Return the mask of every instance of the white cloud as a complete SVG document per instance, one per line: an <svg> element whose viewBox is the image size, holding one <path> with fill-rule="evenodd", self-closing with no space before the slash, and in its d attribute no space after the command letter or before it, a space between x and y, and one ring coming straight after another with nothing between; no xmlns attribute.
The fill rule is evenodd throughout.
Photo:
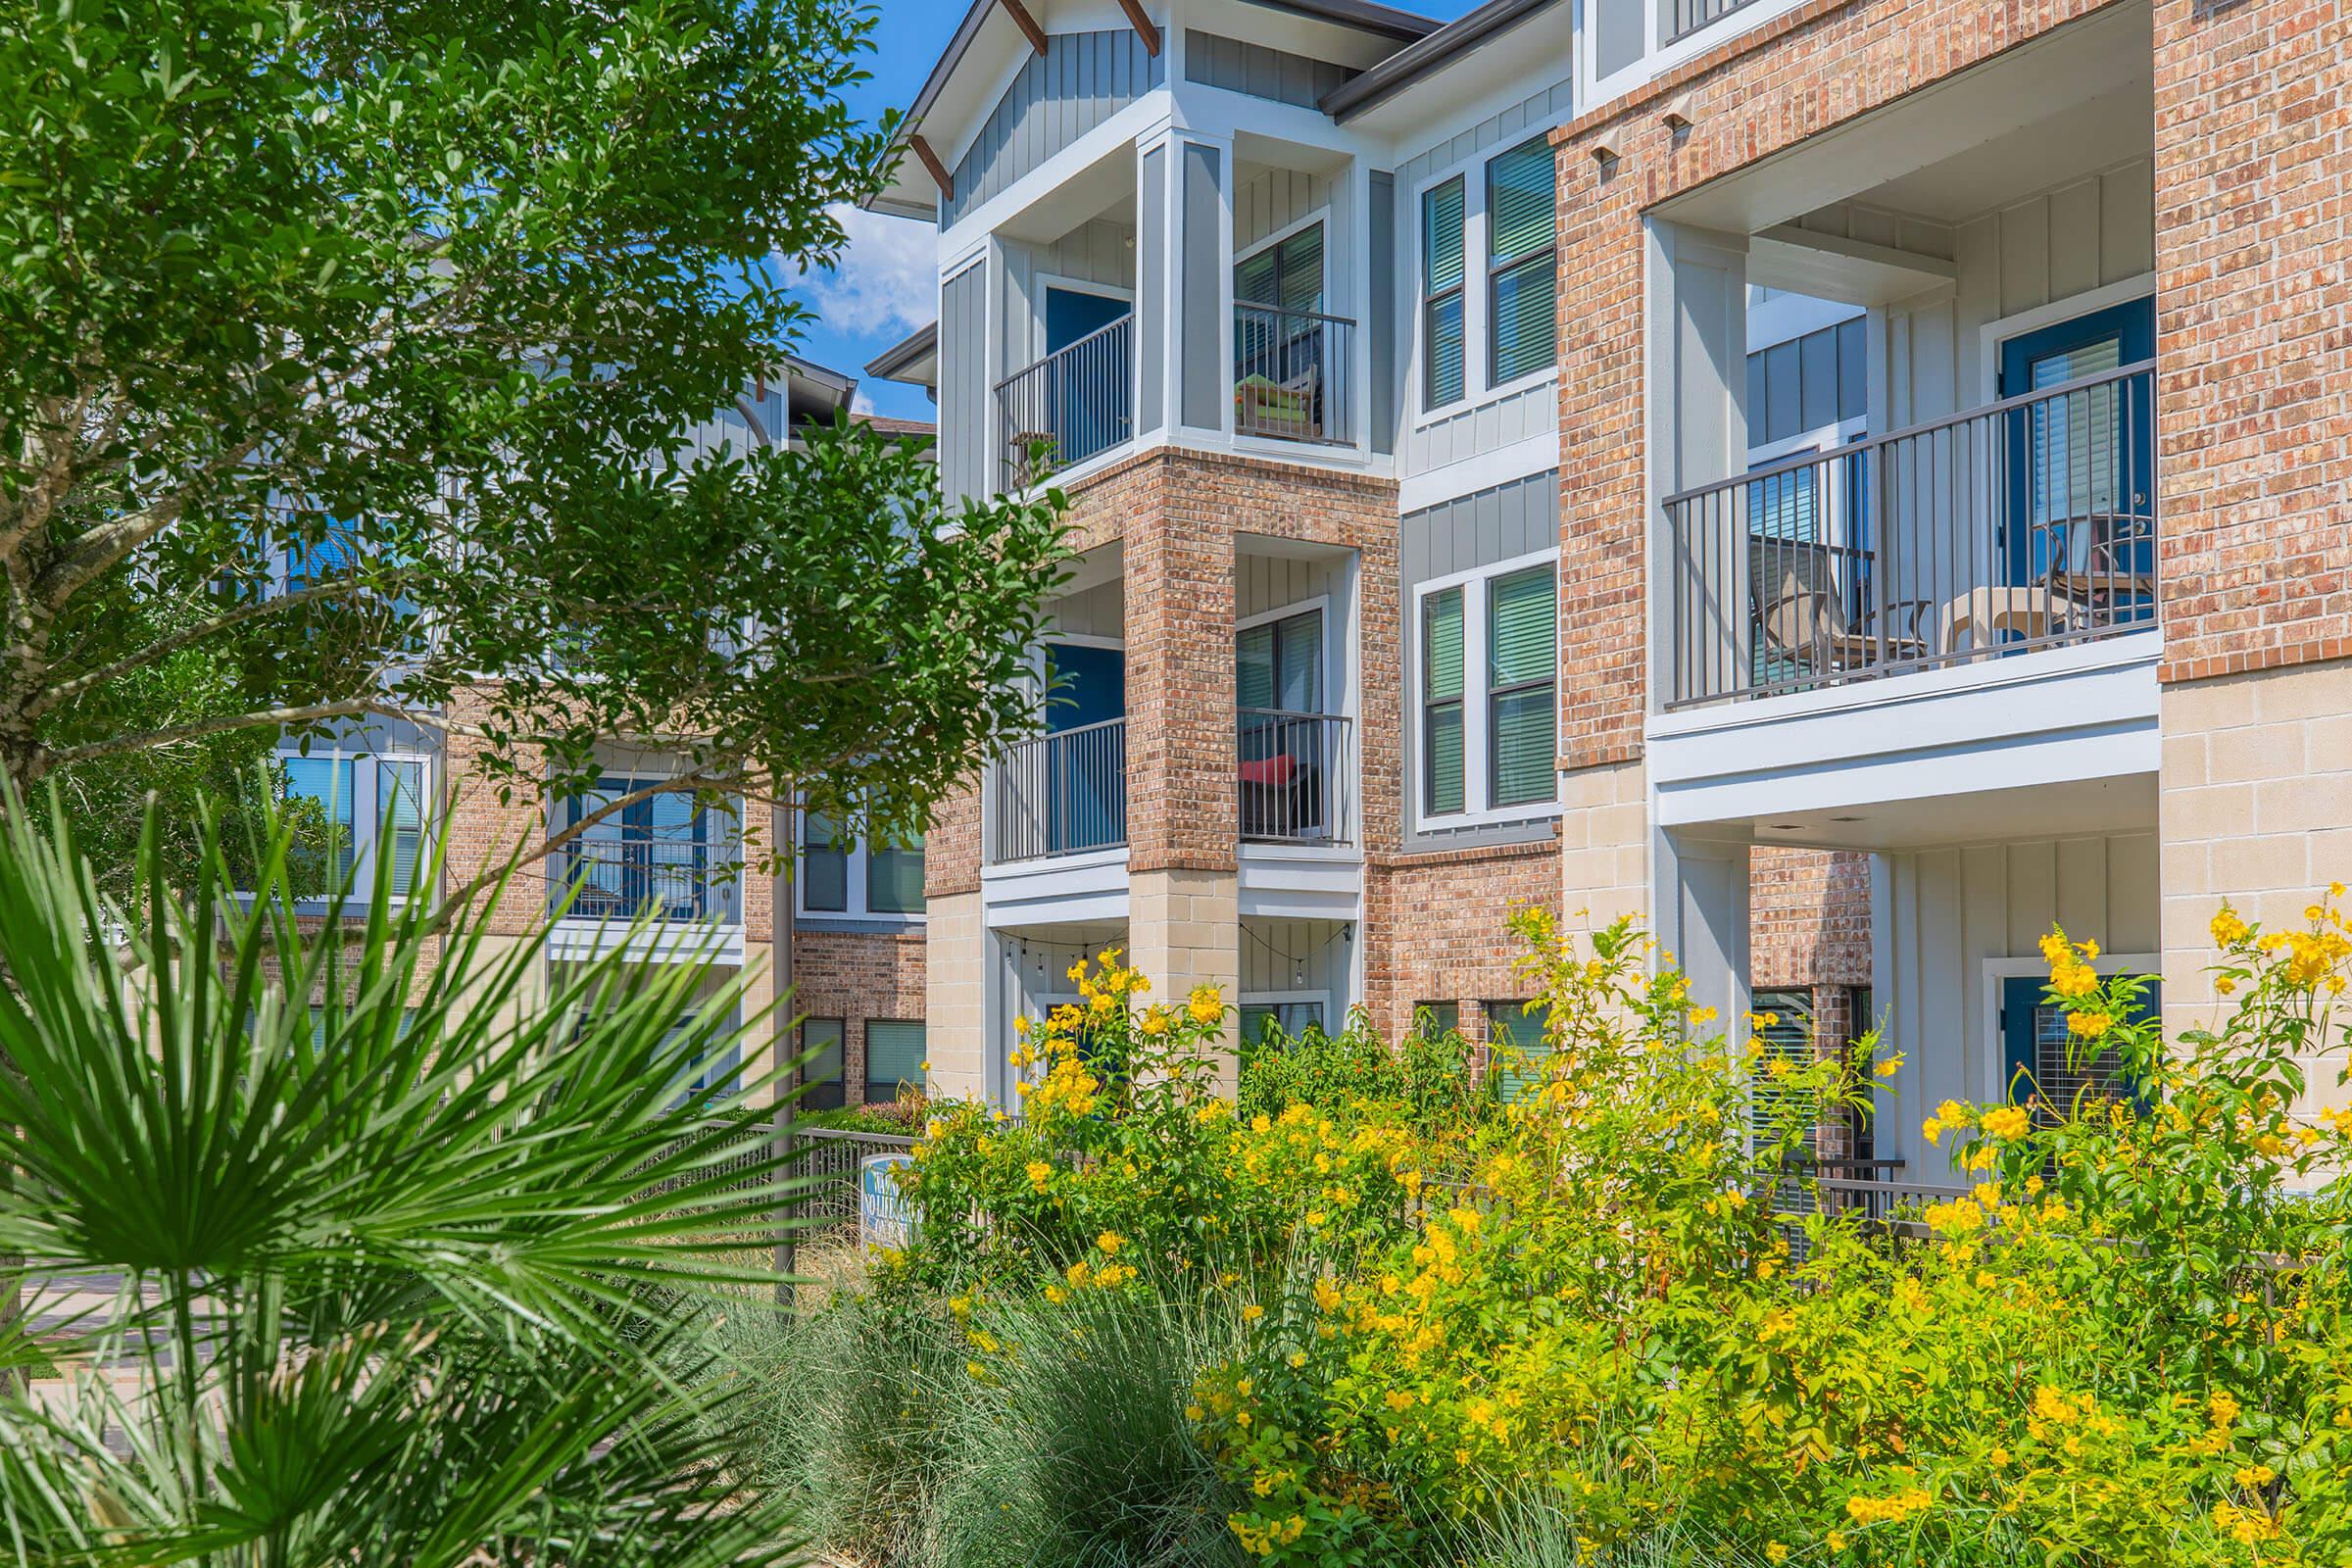
<svg viewBox="0 0 2352 1568"><path fill-rule="evenodd" d="M854 335L903 335L932 321L936 310L937 230L920 220L886 217L840 203L830 210L849 238L838 270L804 273L795 280L805 291L808 303L832 329Z"/></svg>
<svg viewBox="0 0 2352 1568"><path fill-rule="evenodd" d="M852 413L859 415L872 416L878 412L873 399L862 390L858 390L853 396Z"/></svg>

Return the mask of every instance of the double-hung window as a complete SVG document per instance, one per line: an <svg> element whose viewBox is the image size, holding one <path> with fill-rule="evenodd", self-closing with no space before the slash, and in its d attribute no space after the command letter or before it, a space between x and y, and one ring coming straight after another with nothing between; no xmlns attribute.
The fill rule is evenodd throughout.
<svg viewBox="0 0 2352 1568"><path fill-rule="evenodd" d="M303 893L322 896L341 887L363 889L370 885L384 857L392 894L405 897L414 891L420 863L425 858L427 764L422 759L388 758L332 748L315 749L308 755L286 754L279 759L285 770L288 813L306 861L316 861L315 874L306 876Z"/></svg>
<svg viewBox="0 0 2352 1568"><path fill-rule="evenodd" d="M1556 355L1556 306L1554 160L1546 137L1540 136L1494 157L1487 166L1488 317L1490 331L1490 385L1498 385L1553 365Z"/></svg>
<svg viewBox="0 0 2352 1568"><path fill-rule="evenodd" d="M906 843L869 843L849 826L817 812L808 810L802 815L802 846L798 892L799 907L803 914L851 918L901 919L924 913L924 845L919 834Z"/></svg>
<svg viewBox="0 0 2352 1568"><path fill-rule="evenodd" d="M869 1103L893 1102L904 1093L923 1093L926 1080L926 1026L923 1020L869 1019L865 1026L865 1072L864 1101Z"/></svg>
<svg viewBox="0 0 2352 1568"><path fill-rule="evenodd" d="M1424 407L1434 409L1461 400L1465 394L1464 250L1464 178L1458 174L1425 190L1422 201Z"/></svg>
<svg viewBox="0 0 2352 1568"><path fill-rule="evenodd" d="M1417 814L1431 827L1461 825L1545 806L1556 799L1556 566L1547 553L1424 585L1418 595L1414 678L1418 696Z"/></svg>

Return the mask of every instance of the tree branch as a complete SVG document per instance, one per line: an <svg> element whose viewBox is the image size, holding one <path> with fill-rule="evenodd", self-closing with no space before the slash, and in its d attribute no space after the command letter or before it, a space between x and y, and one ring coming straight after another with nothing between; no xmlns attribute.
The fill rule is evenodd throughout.
<svg viewBox="0 0 2352 1568"><path fill-rule="evenodd" d="M48 771L133 751L151 750L245 728L285 726L334 718L399 711L376 700L362 699L225 714L142 733L117 736L61 751L42 751L28 776L35 779Z"/></svg>
<svg viewBox="0 0 2352 1568"><path fill-rule="evenodd" d="M343 596L362 586L356 579L343 579L287 594L271 596L160 639L129 655L71 679L34 697L26 707L26 718L36 718L115 678L157 662L205 638L252 620L309 603Z"/></svg>

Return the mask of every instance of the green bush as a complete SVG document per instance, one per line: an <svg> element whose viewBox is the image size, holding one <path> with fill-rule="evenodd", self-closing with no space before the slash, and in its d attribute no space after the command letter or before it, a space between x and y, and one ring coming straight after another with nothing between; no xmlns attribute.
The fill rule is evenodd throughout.
<svg viewBox="0 0 2352 1568"><path fill-rule="evenodd" d="M1242 1116L1276 1115L1297 1103L1340 1113L1369 1104L1398 1106L1416 1132L1426 1136L1455 1131L1480 1121L1498 1103L1494 1076L1474 1077L1471 1047L1456 1030L1439 1030L1428 1011L1417 1014L1414 1031L1393 1049L1375 1031L1361 1008L1350 1011L1345 1029L1335 1037L1314 1029L1294 1040L1270 1024L1257 1040L1241 1042L1237 1104Z"/></svg>
<svg viewBox="0 0 2352 1568"><path fill-rule="evenodd" d="M397 898L385 856L371 889L318 920L288 870L292 836L281 829L237 874L208 827L194 872L166 875L150 821L129 906L110 905L65 832L43 840L12 802L0 810L0 1124L12 1128L0 1228L24 1311L0 1334L0 1370L62 1385L0 1395L0 1493L12 1559L46 1564L468 1564L555 1559L666 1565L758 1563L787 1557L789 1525L776 1500L729 1472L750 1405L696 1335L693 1304L757 1281L705 1247L707 1237L765 1229L774 1207L760 1089L691 1088L699 1062L725 1050L733 986L693 1006L707 976L687 962L648 979L613 957L578 966L541 1006L526 1004L540 956L534 943L490 943L490 906L442 920L427 901ZM122 1282L106 1308L34 1333L94 1276Z"/></svg>

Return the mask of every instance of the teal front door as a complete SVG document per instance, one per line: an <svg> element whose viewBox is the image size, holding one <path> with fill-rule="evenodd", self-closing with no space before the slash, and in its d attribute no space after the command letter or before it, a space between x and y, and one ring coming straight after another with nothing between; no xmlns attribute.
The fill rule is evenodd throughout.
<svg viewBox="0 0 2352 1568"><path fill-rule="evenodd" d="M2129 584L2151 581L2154 570L2154 456L2151 377L2109 378L2020 407L2007 416L2007 517L2001 540L2005 581L2018 587L2095 580L2121 619L2152 616L2152 595L2119 591ZM2004 400L2044 393L2153 360L2154 301L2143 298L2008 338L2000 346L1998 393Z"/></svg>
<svg viewBox="0 0 2352 1568"><path fill-rule="evenodd" d="M1122 649L1071 643L1047 643L1050 685L1045 726L1052 740L1047 777L1046 821L1049 853L1063 854L1112 846L1124 841L1124 736L1112 722L1124 716L1124 665Z"/></svg>

